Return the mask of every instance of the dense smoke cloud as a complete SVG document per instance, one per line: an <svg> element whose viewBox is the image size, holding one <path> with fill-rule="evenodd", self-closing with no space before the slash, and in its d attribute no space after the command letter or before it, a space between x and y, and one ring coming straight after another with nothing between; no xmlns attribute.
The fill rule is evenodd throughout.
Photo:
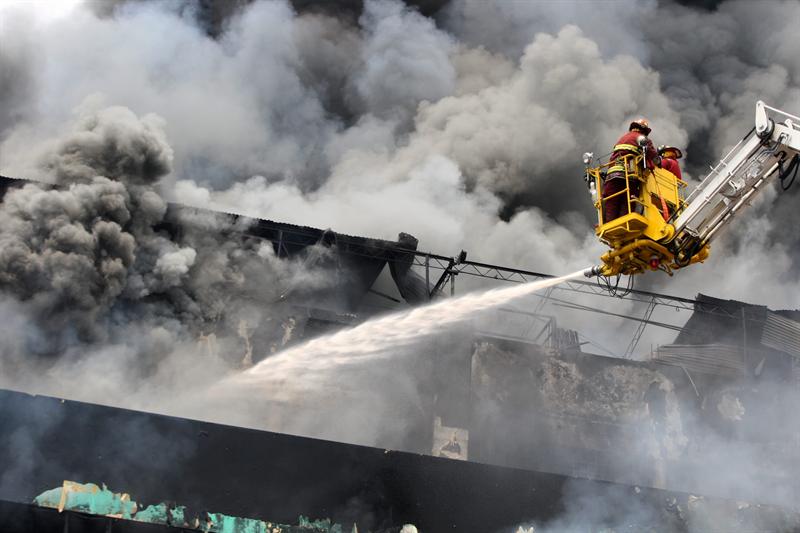
<svg viewBox="0 0 800 533"><path fill-rule="evenodd" d="M598 43L606 57L618 55L630 55L645 61L649 55L648 47L642 46L646 33L640 22L645 15L656 10L659 4L653 0L642 1L626 0L605 3L601 6L589 6L579 0L568 0L556 3L515 0L500 2L482 2L474 0L457 0L449 3L441 19L444 26L465 43L475 47L482 47L513 59L520 57L528 45L538 33L552 33L554 29L573 24L583 28L592 41ZM626 30L610 32L612 28Z"/></svg>
<svg viewBox="0 0 800 533"><path fill-rule="evenodd" d="M297 14L285 2L247 2L222 14L216 39L179 3L122 2L99 19L83 9L53 24L56 31L14 54L14 61L30 66L22 78L43 88L36 107L47 114L19 112L19 126L6 134L0 150L5 174L43 178L32 157L41 141L61 132L71 110L90 95L109 103L122 103L139 113L156 112L166 119L165 131L175 152L175 171L166 182L184 181L177 191L193 193L175 199L193 202L206 198L250 214L386 238L405 230L416 234L425 248L446 252L464 248L480 259L553 272L593 262L601 247L590 246L592 213L580 179L580 152L604 153L633 116L644 114L654 123L656 141L688 147L687 170L695 177L750 126L754 100L759 97L789 109L797 107L798 60L790 52L795 35L785 21L797 5L770 2L757 9L744 2L725 2L715 11L700 12L685 6L652 2L616 2L589 8L584 3L452 2L439 12L437 24L396 1L366 2L359 20L317 12ZM791 253L789 282L796 280L795 238L778 229L784 225L770 222L760 238L769 255ZM704 290L758 301L743 281L727 287L698 271ZM729 254L747 237L734 233L711 258L720 265L741 263L747 253ZM428 183L441 177L410 178L428 173L443 156L459 175L442 186ZM6 23L19 42L28 42L12 12ZM520 241L528 252L509 256L508 241ZM769 32L758 31L744 21L769 20ZM776 215L791 217L793 212L778 201ZM792 304L784 298L762 301L781 308ZM429 224L405 224L406 211L416 221L426 217ZM750 217L775 220L765 208ZM395 216L386 216L385 205L398 206ZM560 242L533 235L559 235ZM304 206L303 211L279 206Z"/></svg>
<svg viewBox="0 0 800 533"><path fill-rule="evenodd" d="M279 301L288 288L326 283L312 261L282 261L262 242L227 238L241 229L229 218L191 211L170 215L165 200L390 240L405 230L420 239L420 248L448 255L468 249L471 259L560 274L596 263L603 249L592 233L595 217L582 181L581 152L606 153L634 116L649 117L655 142L685 147L684 174L692 184L750 128L757 98L796 114L800 109L800 37L793 22L800 17L800 4L788 1L727 1L703 11L670 2L553 2L452 0L431 19L398 0L371 0L339 17L330 9L297 12L286 0L261 0L192 10L186 2L118 2L79 7L63 18L45 21L23 6L3 8L0 27L0 174L58 184L58 189L29 185L8 193L0 209L0 307L4 384L157 410L170 410L163 391L179 382L206 383L248 361L249 332L266 323L280 335L290 323ZM710 260L667 279L645 276L644 285L690 297L699 291L780 308L797 307L800 275L800 240L797 185L786 195L771 189L714 246ZM290 408L271 422L242 409L240 423L344 438L359 433L359 443L392 443L407 427L380 428L381 419L403 419L402 412L421 408L414 379L394 383L391 394L360 386L381 381L364 369L352 369L353 395L326 396L343 376L321 384L319 396L334 411L350 413L336 428L318 426L319 413L304 418ZM587 331L619 350L619 330ZM585 323L585 314L564 312L563 324ZM416 358L384 369L402 375ZM372 405L367 432L358 404ZM29 354L67 355L44 363ZM187 231L170 234L163 225L186 225Z"/></svg>
<svg viewBox="0 0 800 533"><path fill-rule="evenodd" d="M590 10L583 2L480 2L467 0L452 2L441 22L463 41L515 59L524 55L525 46L541 32L549 32L568 23L577 24L597 45L604 58L629 55L659 79L654 96L665 98L675 115L669 118L682 129L679 136L644 106L637 110L653 120L655 143L681 145L689 158L681 162L692 178L698 179L752 126L754 102L759 98L790 112L800 109L800 64L796 55L787 51L798 47L797 36L787 21L800 15L800 6L792 2L722 2L713 10L703 11L670 2L609 2ZM745 300L786 307L796 306L796 296L787 299L780 296L786 286L797 288L800 282L796 252L798 241L783 229L794 220L787 207L796 202L796 191L762 204L759 210L746 214L732 232L716 246L708 269L688 273L686 287L659 283L659 289L693 296L699 289ZM769 286L769 299L750 283L752 271L743 266L768 255L767 263L781 265L765 274L765 278L780 280ZM571 124L609 124L607 118L582 109L585 122L573 120ZM606 110L613 101L598 95L588 100L592 109ZM737 270L721 284L708 272L732 267ZM581 146L601 154L609 143L595 134L600 143L584 142ZM590 86L603 79L588 75L580 79ZM748 226L761 229L757 232L744 229ZM570 92L561 97L568 102Z"/></svg>
<svg viewBox="0 0 800 533"><path fill-rule="evenodd" d="M137 234L140 243L155 237L146 230L162 218L167 204L151 191L142 188L170 171L172 152L165 140L157 117L147 116L140 120L126 108L108 108L98 113L82 117L74 132L61 141L45 165L57 183L73 185L67 190L44 190L33 183L9 194L0 213L3 226L0 257L0 280L3 290L30 304L55 333L77 329L79 336L93 336L92 327L122 293L131 289L127 282L136 261ZM149 285L164 281L148 280ZM164 243L149 244L155 248Z"/></svg>
<svg viewBox="0 0 800 533"><path fill-rule="evenodd" d="M162 118L154 115L139 117L125 107L84 108L74 122L72 131L50 145L52 151L39 161L44 172L54 180L56 187L29 183L6 192L0 213L4 229L0 235L0 285L9 315L20 312L30 324L3 339L4 362L24 359L27 352L51 355L85 351L100 353L108 363L117 355L122 370L138 356L157 364L159 355L191 349L198 337L215 330L233 332L232 339L220 338L222 351L230 351L229 363L239 363L246 354L236 330L253 329L282 315L279 296L297 284L313 287L327 283L307 258L305 266L277 259L272 247L258 240L234 238L250 222L244 219L236 221L227 216L188 210L170 213L157 188L159 179L170 172L174 153L165 140ZM153 369L138 367L146 376ZM312 249L309 254L325 255ZM256 308L272 303L266 310Z"/></svg>
<svg viewBox="0 0 800 533"><path fill-rule="evenodd" d="M367 112L380 118L408 119L412 116L418 103L424 101L434 101L452 93L455 83L455 70L449 58L452 40L447 34L436 30L434 23L415 12L406 10L401 4L387 0L366 3L361 20L366 36L362 54L365 64L356 81L357 92L365 102Z"/></svg>

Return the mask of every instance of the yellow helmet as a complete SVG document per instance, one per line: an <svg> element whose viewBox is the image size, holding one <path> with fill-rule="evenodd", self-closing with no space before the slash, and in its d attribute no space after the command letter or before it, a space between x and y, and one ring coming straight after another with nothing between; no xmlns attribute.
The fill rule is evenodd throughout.
<svg viewBox="0 0 800 533"><path fill-rule="evenodd" d="M649 125L649 121L645 118L641 117L631 122L629 127L629 131L637 129L647 135L651 132Z"/></svg>

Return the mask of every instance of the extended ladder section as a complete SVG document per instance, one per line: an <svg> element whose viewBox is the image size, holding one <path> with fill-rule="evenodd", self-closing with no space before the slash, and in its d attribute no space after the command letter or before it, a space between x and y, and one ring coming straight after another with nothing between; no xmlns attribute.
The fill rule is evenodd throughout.
<svg viewBox="0 0 800 533"><path fill-rule="evenodd" d="M677 248L686 251L698 249L706 244L731 221L735 214L750 201L777 172L796 171L800 150L800 118L768 106L761 101L756 103L755 128L726 155L686 200L686 206L674 223ZM774 112L775 118L780 116L786 120L782 124L768 116L767 110Z"/></svg>

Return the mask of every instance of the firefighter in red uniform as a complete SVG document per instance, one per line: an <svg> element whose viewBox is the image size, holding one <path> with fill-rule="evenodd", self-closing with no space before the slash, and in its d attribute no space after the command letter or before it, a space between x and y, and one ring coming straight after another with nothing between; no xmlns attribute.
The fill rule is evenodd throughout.
<svg viewBox="0 0 800 533"><path fill-rule="evenodd" d="M682 158L682 152L676 147L661 145L658 149L658 153L661 158L660 167L672 173L680 180L682 180L682 176L678 159Z"/></svg>
<svg viewBox="0 0 800 533"><path fill-rule="evenodd" d="M617 142L614 147L609 162L620 161L618 165L611 164L603 183L602 195L604 199L613 194L622 191L626 188L625 170L622 164L622 157L629 155L639 155L644 151L647 168L653 169L658 159L658 154L652 142L647 136L650 132L649 122L642 117L630 123L628 134L624 134ZM628 213L627 201L623 193L604 201L603 222L605 223ZM640 180L630 179L630 194L632 199L639 197L641 185Z"/></svg>

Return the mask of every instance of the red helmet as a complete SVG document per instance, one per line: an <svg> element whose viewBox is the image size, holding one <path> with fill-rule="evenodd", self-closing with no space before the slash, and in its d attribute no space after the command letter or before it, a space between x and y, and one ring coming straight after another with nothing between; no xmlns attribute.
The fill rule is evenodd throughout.
<svg viewBox="0 0 800 533"><path fill-rule="evenodd" d="M682 154L681 150L676 147L664 145L660 145L658 150L659 155L666 158L674 159L678 159L682 158Z"/></svg>
<svg viewBox="0 0 800 533"><path fill-rule="evenodd" d="M641 117L631 122L629 127L629 131L636 129L647 135L651 132L649 125L649 121L645 118Z"/></svg>

